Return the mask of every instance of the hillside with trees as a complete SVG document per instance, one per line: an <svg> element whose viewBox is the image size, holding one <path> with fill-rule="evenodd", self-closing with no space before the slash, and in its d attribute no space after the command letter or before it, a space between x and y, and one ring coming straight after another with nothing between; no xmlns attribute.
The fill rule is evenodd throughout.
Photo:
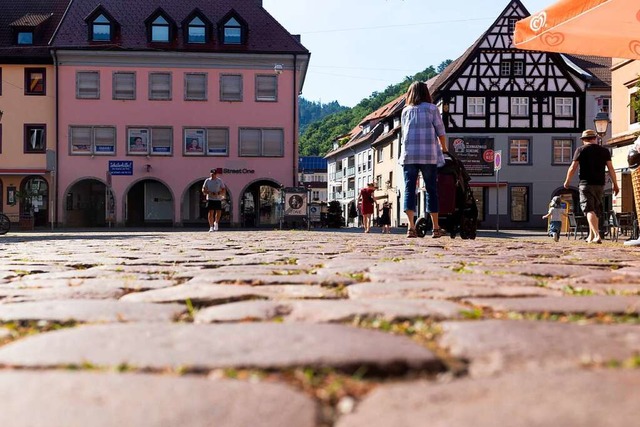
<svg viewBox="0 0 640 427"><path fill-rule="evenodd" d="M447 60L439 65L437 70L431 65L423 71L411 76L406 77L401 83L388 86L383 92L373 92L369 97L364 99L354 107L345 109L327 116L318 121L308 124L301 136L299 154L303 156L323 156L331 150L333 142L336 138L349 132L366 116L406 92L411 83L418 80L425 81L430 79L443 70L452 60Z"/></svg>
<svg viewBox="0 0 640 427"><path fill-rule="evenodd" d="M299 98L299 130L300 134L303 134L311 123L317 122L321 120L325 117L332 114L346 110L349 107L342 106L336 101L325 104L320 103L322 102L309 101L302 97Z"/></svg>

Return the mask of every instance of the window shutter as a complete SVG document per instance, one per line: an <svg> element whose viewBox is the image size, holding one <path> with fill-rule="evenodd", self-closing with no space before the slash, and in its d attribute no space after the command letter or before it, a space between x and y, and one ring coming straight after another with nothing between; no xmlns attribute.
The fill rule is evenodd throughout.
<svg viewBox="0 0 640 427"><path fill-rule="evenodd" d="M271 157L280 157L284 155L284 142L283 131L279 129L266 129L262 131L263 141L263 155Z"/></svg>
<svg viewBox="0 0 640 427"><path fill-rule="evenodd" d="M100 127L95 129L95 153L111 154L115 153L115 128L111 127Z"/></svg>
<svg viewBox="0 0 640 427"><path fill-rule="evenodd" d="M151 128L151 149L153 154L165 154L169 155L172 151L173 128Z"/></svg>
<svg viewBox="0 0 640 427"><path fill-rule="evenodd" d="M277 100L277 80L276 76L257 76L256 81L256 99L260 101L273 101Z"/></svg>
<svg viewBox="0 0 640 427"><path fill-rule="evenodd" d="M228 155L228 129L208 129L207 134L207 153L210 155Z"/></svg>
<svg viewBox="0 0 640 427"><path fill-rule="evenodd" d="M149 99L154 100L171 100L171 73L150 73L149 78Z"/></svg>
<svg viewBox="0 0 640 427"><path fill-rule="evenodd" d="M113 98L121 100L131 100L135 99L135 73L114 73L114 77L113 82L114 86L113 93Z"/></svg>
<svg viewBox="0 0 640 427"><path fill-rule="evenodd" d="M258 129L240 129L240 156L261 156L260 144L261 146L261 131Z"/></svg>
<svg viewBox="0 0 640 427"><path fill-rule="evenodd" d="M222 75L221 78L221 101L242 101L242 75Z"/></svg>
<svg viewBox="0 0 640 427"><path fill-rule="evenodd" d="M186 100L206 100L206 74L186 74Z"/></svg>
<svg viewBox="0 0 640 427"><path fill-rule="evenodd" d="M82 99L99 99L99 72L78 72L76 76L76 97Z"/></svg>
<svg viewBox="0 0 640 427"><path fill-rule="evenodd" d="M73 127L70 129L71 151L73 153L91 153L91 127Z"/></svg>

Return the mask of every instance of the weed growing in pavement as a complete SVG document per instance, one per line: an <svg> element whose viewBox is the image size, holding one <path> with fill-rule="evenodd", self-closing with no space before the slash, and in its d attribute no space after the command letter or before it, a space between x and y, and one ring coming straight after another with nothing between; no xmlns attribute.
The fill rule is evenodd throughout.
<svg viewBox="0 0 640 427"><path fill-rule="evenodd" d="M546 321L566 323L591 324L640 324L640 317L637 313L622 314L620 315L604 313L591 314L565 313L548 313L550 312L541 313L501 312L493 313L493 318L500 319L521 320L542 321Z"/></svg>
<svg viewBox="0 0 640 427"><path fill-rule="evenodd" d="M460 312L461 316L465 319L470 320L475 320L482 319L484 316L484 312L481 308L477 307L475 307L469 310L464 310Z"/></svg>
<svg viewBox="0 0 640 427"><path fill-rule="evenodd" d="M563 292L569 295L576 296L589 296L594 295L593 291L588 289L586 289L579 287L575 287L571 285L567 285L563 287Z"/></svg>
<svg viewBox="0 0 640 427"><path fill-rule="evenodd" d="M0 327L9 330L10 336L0 339L0 346L17 339L41 333L76 327L79 323L75 321L56 322L40 320L38 321L22 321L0 322Z"/></svg>

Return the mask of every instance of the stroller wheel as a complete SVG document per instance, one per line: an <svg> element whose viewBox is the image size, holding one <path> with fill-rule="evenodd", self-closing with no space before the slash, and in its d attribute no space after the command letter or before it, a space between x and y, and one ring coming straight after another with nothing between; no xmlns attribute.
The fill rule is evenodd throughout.
<svg viewBox="0 0 640 427"><path fill-rule="evenodd" d="M431 220L424 217L422 217L417 220L415 224L416 232L417 236L423 238L432 227Z"/></svg>

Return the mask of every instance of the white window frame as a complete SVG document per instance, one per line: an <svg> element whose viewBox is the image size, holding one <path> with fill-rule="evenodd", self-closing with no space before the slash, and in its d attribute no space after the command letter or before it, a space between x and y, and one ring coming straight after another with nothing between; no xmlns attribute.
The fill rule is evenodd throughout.
<svg viewBox="0 0 640 427"><path fill-rule="evenodd" d="M148 100L172 100L172 72L149 72L148 91ZM155 86L162 85L166 82L162 81L153 81L162 78L168 78L168 93L166 96L165 93L167 92L154 88L154 84Z"/></svg>
<svg viewBox="0 0 640 427"><path fill-rule="evenodd" d="M512 117L529 117L529 97L511 97L511 113Z"/></svg>
<svg viewBox="0 0 640 427"><path fill-rule="evenodd" d="M116 154L117 137L116 126L81 126L73 125L69 127L68 139L69 137L69 155L88 155L90 156L97 155L111 156ZM89 132L88 140L83 144L76 144L74 140L74 129L83 129ZM112 144L98 144L99 135L96 135L102 131L111 131L112 135ZM112 150L104 149L110 146L112 146Z"/></svg>
<svg viewBox="0 0 640 427"><path fill-rule="evenodd" d="M100 99L100 71L76 71L76 99ZM88 77L92 75L92 79Z"/></svg>
<svg viewBox="0 0 640 427"><path fill-rule="evenodd" d="M529 165L531 160L531 140L526 138L509 138L509 165ZM513 155L514 149L516 154L515 159ZM522 154L526 157L523 161Z"/></svg>
<svg viewBox="0 0 640 427"><path fill-rule="evenodd" d="M233 102L241 102L243 99L243 76L240 74L220 74L220 101Z"/></svg>
<svg viewBox="0 0 640 427"><path fill-rule="evenodd" d="M278 86L278 79L276 75L256 75L255 80L255 97L256 101L277 102Z"/></svg>
<svg viewBox="0 0 640 427"><path fill-rule="evenodd" d="M239 128L239 148L238 155L241 157L284 157L284 129L280 128ZM275 151L269 152L268 147L265 145L275 142L278 146ZM269 138L278 137L279 141L271 140L273 141L268 141ZM248 147L249 142L255 143L255 147ZM252 141L246 139L252 136L256 138Z"/></svg>
<svg viewBox="0 0 640 427"><path fill-rule="evenodd" d="M566 138L554 138L552 142L552 165L567 165L572 163L573 156L573 152L574 140ZM556 156L556 152L559 152L559 156Z"/></svg>
<svg viewBox="0 0 640 427"><path fill-rule="evenodd" d="M208 92L208 73L185 73L184 78L184 99L187 101L206 101ZM192 81L190 82L191 79L195 79L198 78L203 78L204 85L203 92L196 94L189 94L190 87L195 83Z"/></svg>
<svg viewBox="0 0 640 427"><path fill-rule="evenodd" d="M555 97L555 115L558 117L573 117L573 98L569 97Z"/></svg>
<svg viewBox="0 0 640 427"><path fill-rule="evenodd" d="M112 99L117 100L136 100L136 72L129 72L117 71L112 73Z"/></svg>
<svg viewBox="0 0 640 427"><path fill-rule="evenodd" d="M485 116L485 101L486 101L485 97L467 97L467 111L468 115L476 117Z"/></svg>

